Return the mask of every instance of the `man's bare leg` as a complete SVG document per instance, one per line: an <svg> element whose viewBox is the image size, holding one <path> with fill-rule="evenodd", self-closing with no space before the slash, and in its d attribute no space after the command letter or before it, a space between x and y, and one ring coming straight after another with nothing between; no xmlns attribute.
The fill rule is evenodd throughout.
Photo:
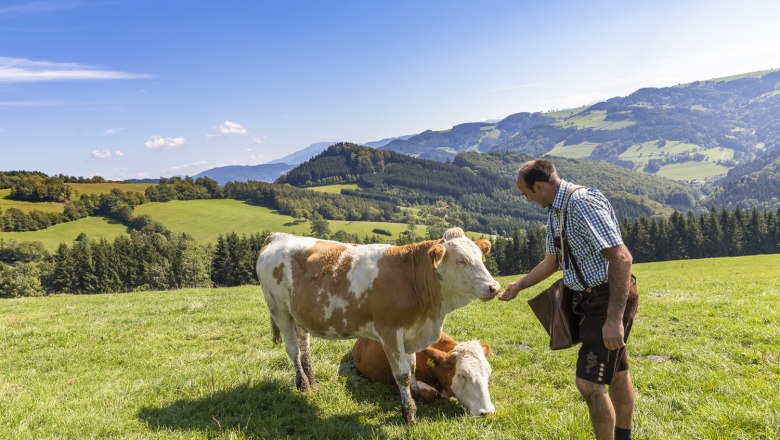
<svg viewBox="0 0 780 440"><path fill-rule="evenodd" d="M595 436L597 440L614 440L615 423L616 417L612 402L607 392L606 385L594 383L580 378L576 378L576 385L586 402L589 410L591 421Z"/></svg>
<svg viewBox="0 0 780 440"><path fill-rule="evenodd" d="M615 373L612 384L609 387L609 396L616 414L616 426L625 429L632 429L632 419L635 403L635 393L630 373L628 370Z"/></svg>

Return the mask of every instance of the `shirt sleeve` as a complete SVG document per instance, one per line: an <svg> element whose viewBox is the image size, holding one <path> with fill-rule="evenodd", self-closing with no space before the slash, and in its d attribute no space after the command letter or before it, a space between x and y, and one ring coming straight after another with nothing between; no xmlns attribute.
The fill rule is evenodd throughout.
<svg viewBox="0 0 780 440"><path fill-rule="evenodd" d="M623 244L620 228L615 214L613 209L609 202L603 194L596 190L589 192L588 196L572 200L572 208L575 214L582 214L573 216L579 220L578 222L581 232L592 239L593 245L599 250L618 246Z"/></svg>

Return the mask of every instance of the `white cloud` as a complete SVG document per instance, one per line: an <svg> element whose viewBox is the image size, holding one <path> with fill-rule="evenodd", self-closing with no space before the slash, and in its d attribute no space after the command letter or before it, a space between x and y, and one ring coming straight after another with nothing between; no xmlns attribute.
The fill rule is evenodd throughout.
<svg viewBox="0 0 780 440"><path fill-rule="evenodd" d="M109 128L104 131L103 134L110 135L112 135L120 132L126 129L122 128Z"/></svg>
<svg viewBox="0 0 780 440"><path fill-rule="evenodd" d="M25 82L67 80L103 80L149 78L148 74L136 74L103 69L92 66L73 63L62 63L46 61L36 61L22 58L0 57L0 82Z"/></svg>
<svg viewBox="0 0 780 440"><path fill-rule="evenodd" d="M266 136L265 136L254 137L253 142L256 144L262 144Z"/></svg>
<svg viewBox="0 0 780 440"><path fill-rule="evenodd" d="M149 140L145 142L146 149L153 151L157 151L167 149L174 149L186 143L185 139L181 137L169 138L165 138L158 136L152 136Z"/></svg>
<svg viewBox="0 0 780 440"><path fill-rule="evenodd" d="M241 124L234 122L225 120L222 124L220 124L218 128L221 134L236 134L243 135L247 134L247 130Z"/></svg>
<svg viewBox="0 0 780 440"><path fill-rule="evenodd" d="M124 152L120 150L114 150L113 152L109 149L102 149L98 150L93 150L90 155L95 159L106 159L110 158L114 156L121 157L125 156Z"/></svg>
<svg viewBox="0 0 780 440"><path fill-rule="evenodd" d="M174 166L168 168L163 171L164 174L173 174L180 173L186 170L197 167L201 167L209 164L209 162L205 160L201 160L192 163Z"/></svg>

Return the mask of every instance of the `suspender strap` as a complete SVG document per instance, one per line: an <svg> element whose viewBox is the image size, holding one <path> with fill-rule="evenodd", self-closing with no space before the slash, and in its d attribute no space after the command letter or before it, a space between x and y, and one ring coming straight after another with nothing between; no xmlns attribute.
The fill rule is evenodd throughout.
<svg viewBox="0 0 780 440"><path fill-rule="evenodd" d="M567 190L564 201L563 209L561 210L559 223L561 228L561 247L563 267L565 271L566 266L572 266L577 280L586 290L590 290L590 286L585 282L581 272L577 264L574 256L570 249L566 235L566 229L567 213L571 197L573 193L586 187L580 186L572 186Z"/></svg>

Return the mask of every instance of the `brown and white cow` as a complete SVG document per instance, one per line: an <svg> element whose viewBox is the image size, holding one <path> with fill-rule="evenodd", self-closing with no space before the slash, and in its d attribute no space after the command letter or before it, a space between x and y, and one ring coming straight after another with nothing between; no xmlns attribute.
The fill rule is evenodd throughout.
<svg viewBox="0 0 780 440"><path fill-rule="evenodd" d="M488 383L492 369L486 358L492 351L488 344L481 345L477 340L459 343L442 331L440 340L416 353L416 365L415 376L424 400L454 397L475 416L485 416L495 412L488 389ZM379 342L364 338L358 338L352 350L353 362L359 373L370 380L385 383L395 383L390 365Z"/></svg>
<svg viewBox="0 0 780 440"><path fill-rule="evenodd" d="M471 241L459 227L446 230L442 239L426 241L403 246L381 245L354 245L280 233L270 234L260 253L256 268L273 323L275 341L281 333L287 352L295 367L297 388L305 390L315 383L309 352L310 334L327 339L368 338L378 341L385 351L400 391L403 415L408 424L415 423L416 407L411 394L419 395L416 381L411 373L415 366L415 353L438 340L446 314L476 299L489 300L496 296L500 287L484 266L483 259L490 249L490 243L485 240Z"/></svg>

